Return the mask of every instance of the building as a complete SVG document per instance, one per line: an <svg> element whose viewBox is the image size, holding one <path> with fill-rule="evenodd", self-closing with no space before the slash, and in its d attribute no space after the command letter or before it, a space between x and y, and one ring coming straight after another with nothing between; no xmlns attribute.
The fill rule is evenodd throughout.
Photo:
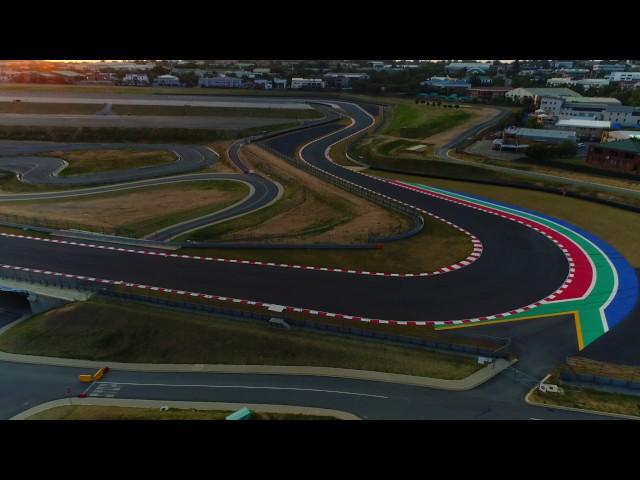
<svg viewBox="0 0 640 480"><path fill-rule="evenodd" d="M599 119L611 122L613 128L621 127L630 128L640 128L640 108L631 106L617 105L619 106L610 106L600 114Z"/></svg>
<svg viewBox="0 0 640 480"><path fill-rule="evenodd" d="M87 80L87 75L73 71L69 71L63 70L65 71L57 71L51 72L61 78L63 83L77 83L82 81Z"/></svg>
<svg viewBox="0 0 640 480"><path fill-rule="evenodd" d="M458 74L464 72L468 74L484 74L488 72L491 67L491 63L471 62L455 62L448 65L444 67L448 74L449 73L454 74Z"/></svg>
<svg viewBox="0 0 640 480"><path fill-rule="evenodd" d="M471 82L471 79L475 78L480 86L489 86L493 84L493 80L491 77L484 75L476 75L467 79Z"/></svg>
<svg viewBox="0 0 640 480"><path fill-rule="evenodd" d="M613 64L595 63L592 67L592 72L602 72L606 73L613 72L623 72L627 70L628 66L627 64Z"/></svg>
<svg viewBox="0 0 640 480"><path fill-rule="evenodd" d="M365 73L328 73L322 76L324 79L328 88L334 88L347 89L352 87L352 82L355 80L369 80L370 76Z"/></svg>
<svg viewBox="0 0 640 480"><path fill-rule="evenodd" d="M571 131L575 133L579 139L589 141L595 141L600 140L603 135L603 133L611 129L611 122L599 120L577 119L561 119L555 124L554 129L557 130Z"/></svg>
<svg viewBox="0 0 640 480"><path fill-rule="evenodd" d="M553 62L553 67L557 69L573 69L574 65L574 61L566 60L557 60Z"/></svg>
<svg viewBox="0 0 640 480"><path fill-rule="evenodd" d="M594 117L608 108L615 106L620 106L621 102L617 99L608 97L556 97L552 96L548 97L541 97L540 104L540 108L544 109L546 113L559 116L561 118L582 117L580 116Z"/></svg>
<svg viewBox="0 0 640 480"><path fill-rule="evenodd" d="M578 85L581 86L587 90L593 87L598 87L607 86L610 84L610 80L606 78L602 79L576 79L561 77L556 78L551 78L547 80L546 85L550 87L567 86L574 86Z"/></svg>
<svg viewBox="0 0 640 480"><path fill-rule="evenodd" d="M640 108L622 105L618 99L606 97L543 97L540 103L540 107L547 114L555 117L559 119L578 119L591 120L610 121L614 127L638 127L640 120Z"/></svg>
<svg viewBox="0 0 640 480"><path fill-rule="evenodd" d="M640 140L640 131L611 130L613 131L604 132L601 142L605 143L606 142L617 141L621 140L634 139Z"/></svg>
<svg viewBox="0 0 640 480"><path fill-rule="evenodd" d="M504 144L520 145L536 143L559 144L568 140L575 142L577 141L577 137L576 132L540 129L519 128L508 128L503 131L503 135L502 137Z"/></svg>
<svg viewBox="0 0 640 480"><path fill-rule="evenodd" d="M521 87L513 89L506 94L506 97L514 101L521 102L526 99L531 99L538 106L540 101L543 97L580 97L580 94L568 88L527 88Z"/></svg>
<svg viewBox="0 0 640 480"><path fill-rule="evenodd" d="M270 90L273 88L273 84L271 80L262 79L258 79L253 82L254 84L254 88L264 90Z"/></svg>
<svg viewBox="0 0 640 480"><path fill-rule="evenodd" d="M129 73L124 76L122 80L122 84L126 85L141 86L148 86L150 82L147 74L143 74Z"/></svg>
<svg viewBox="0 0 640 480"><path fill-rule="evenodd" d="M609 76L609 81L614 83L623 82L635 82L640 81L640 71L633 71L631 72L612 72Z"/></svg>
<svg viewBox="0 0 640 480"><path fill-rule="evenodd" d="M421 82L421 85L427 87L439 88L460 89L466 90L472 87L465 79L459 79L451 78L447 76L444 77L440 76L434 76L425 81Z"/></svg>
<svg viewBox="0 0 640 480"><path fill-rule="evenodd" d="M594 145L590 145L586 162L590 164L613 170L623 171L640 175L640 140L628 139Z"/></svg>
<svg viewBox="0 0 640 480"><path fill-rule="evenodd" d="M208 88L243 88L243 83L242 79L236 77L221 75L214 77L203 77L199 79L198 84L199 87Z"/></svg>
<svg viewBox="0 0 640 480"><path fill-rule="evenodd" d="M575 132L551 130L522 128L511 127L504 130L501 139L496 139L493 143L493 149L498 150L510 150L521 151L526 149L531 144L541 143L544 144L560 144L566 141L571 141L575 143L578 140Z"/></svg>
<svg viewBox="0 0 640 480"><path fill-rule="evenodd" d="M167 74L165 75L161 75L155 78L153 82L153 86L177 87L183 86L177 76Z"/></svg>
<svg viewBox="0 0 640 480"><path fill-rule="evenodd" d="M383 70L385 66L383 61L371 61L369 62L367 62L367 64L371 69L375 71L379 71Z"/></svg>
<svg viewBox="0 0 640 480"><path fill-rule="evenodd" d="M273 80L273 88L276 89L286 89L287 87L287 79L275 78Z"/></svg>
<svg viewBox="0 0 640 480"><path fill-rule="evenodd" d="M487 100L487 101L505 97L506 93L513 89L510 87L488 86L490 87L470 87L468 90L468 95L474 98L477 98L481 100Z"/></svg>
<svg viewBox="0 0 640 480"><path fill-rule="evenodd" d="M325 88L325 82L321 79L292 78L291 83L291 89L321 89Z"/></svg>

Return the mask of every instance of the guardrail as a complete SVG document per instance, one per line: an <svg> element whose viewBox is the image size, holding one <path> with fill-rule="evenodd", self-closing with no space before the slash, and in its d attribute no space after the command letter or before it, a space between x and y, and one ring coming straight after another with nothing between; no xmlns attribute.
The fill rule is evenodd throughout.
<svg viewBox="0 0 640 480"><path fill-rule="evenodd" d="M292 317L289 312L283 312L267 314L245 311L208 304L158 297L148 296L125 292L117 291L113 285L103 284L62 276L51 276L43 273L0 268L0 278L65 289L90 292L102 297L124 302L137 302L159 307L204 314L211 314L232 320L264 322L266 324L275 316L282 318L289 324L301 330L313 331L345 337L357 337L364 340L421 348L428 350L446 351L458 353L485 356L495 358L505 358L509 356L508 339L496 338L492 337L492 341L487 341L487 336L481 336L483 343L495 344L495 349L446 341L392 334L379 331L363 329L349 325L336 325Z"/></svg>

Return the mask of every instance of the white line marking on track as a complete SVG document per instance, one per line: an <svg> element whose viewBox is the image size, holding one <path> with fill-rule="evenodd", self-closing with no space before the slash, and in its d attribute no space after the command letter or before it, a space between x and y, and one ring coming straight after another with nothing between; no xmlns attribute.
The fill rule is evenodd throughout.
<svg viewBox="0 0 640 480"><path fill-rule="evenodd" d="M376 398L389 399L386 396L370 394L332 390L328 390L307 388L283 387L271 386L256 386L234 385L228 385L184 384L166 384L144 383L122 382L118 382L117 385L133 386L166 387L204 388L249 389L277 390L294 391L303 391L319 393L328 393Z"/></svg>

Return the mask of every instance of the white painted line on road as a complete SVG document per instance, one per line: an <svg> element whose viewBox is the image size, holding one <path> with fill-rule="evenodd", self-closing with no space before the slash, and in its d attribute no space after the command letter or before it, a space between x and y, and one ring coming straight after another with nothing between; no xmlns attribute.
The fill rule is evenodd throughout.
<svg viewBox="0 0 640 480"><path fill-rule="evenodd" d="M252 389L274 390L303 391L318 393L329 393L377 398L388 399L386 396L353 392L305 388L284 387L266 386L225 385L215 385L197 384L193 385L183 384L165 384L122 382L118 382L117 385L151 387L173 387L196 388L201 388Z"/></svg>

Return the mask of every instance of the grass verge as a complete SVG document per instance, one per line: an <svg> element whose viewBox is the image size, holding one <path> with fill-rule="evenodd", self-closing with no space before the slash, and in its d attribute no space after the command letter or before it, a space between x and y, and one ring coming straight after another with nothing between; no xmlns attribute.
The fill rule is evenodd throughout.
<svg viewBox="0 0 640 480"><path fill-rule="evenodd" d="M449 379L462 379L479 369L475 358L370 342L297 330L283 331L260 324L178 312L140 304L114 302L101 299L93 299L86 302L74 303L36 316L12 328L0 337L0 349L7 352L105 361L159 363L319 366L367 370Z"/></svg>
<svg viewBox="0 0 640 480"><path fill-rule="evenodd" d="M327 249L317 250L309 249L283 250L273 249L243 249L239 250L219 249L181 249L180 253L210 256L220 258L234 258L244 260L254 260L301 265L351 269L367 271L399 273L414 273L431 271L444 266L448 266L467 257L472 252L472 246L467 236L447 224L426 216L424 230L417 235L408 239L386 243L379 249L353 250Z"/></svg>
<svg viewBox="0 0 640 480"><path fill-rule="evenodd" d="M0 204L0 217L9 219L14 223L45 225L51 228L70 228L131 237L141 237L158 230L190 219L213 213L237 202L249 193L248 187L242 183L227 181L201 181L145 188L67 199Z"/></svg>
<svg viewBox="0 0 640 480"><path fill-rule="evenodd" d="M537 388L529 397L532 401L551 406L560 406L611 413L636 416L640 417L640 396L626 395L618 394L596 390L578 388L564 384L560 384L564 391L564 394L545 392L540 392Z"/></svg>
<svg viewBox="0 0 640 480"><path fill-rule="evenodd" d="M233 411L185 409L171 408L165 411L154 408L126 407L112 406L75 405L55 407L28 417L28 420L148 420L223 420ZM260 412L252 412L251 420L335 420L335 417L295 414Z"/></svg>
<svg viewBox="0 0 640 480"><path fill-rule="evenodd" d="M129 128L107 127L58 127L30 126L0 126L0 139L69 142L126 142L149 143L206 143L245 137L261 133L287 129L297 126L297 123L286 122L239 130L192 129L182 128Z"/></svg>
<svg viewBox="0 0 640 480"><path fill-rule="evenodd" d="M59 173L60 176L67 176L127 169L168 164L176 162L176 157L173 152L165 151L155 151L128 149L108 149L104 150L87 150L62 152L50 152L39 155L60 158L70 164Z"/></svg>
<svg viewBox="0 0 640 480"><path fill-rule="evenodd" d="M420 104L401 104L395 106L391 112L391 118L383 133L389 135L410 138L423 138L448 130L472 117L470 113L460 109L431 106Z"/></svg>

